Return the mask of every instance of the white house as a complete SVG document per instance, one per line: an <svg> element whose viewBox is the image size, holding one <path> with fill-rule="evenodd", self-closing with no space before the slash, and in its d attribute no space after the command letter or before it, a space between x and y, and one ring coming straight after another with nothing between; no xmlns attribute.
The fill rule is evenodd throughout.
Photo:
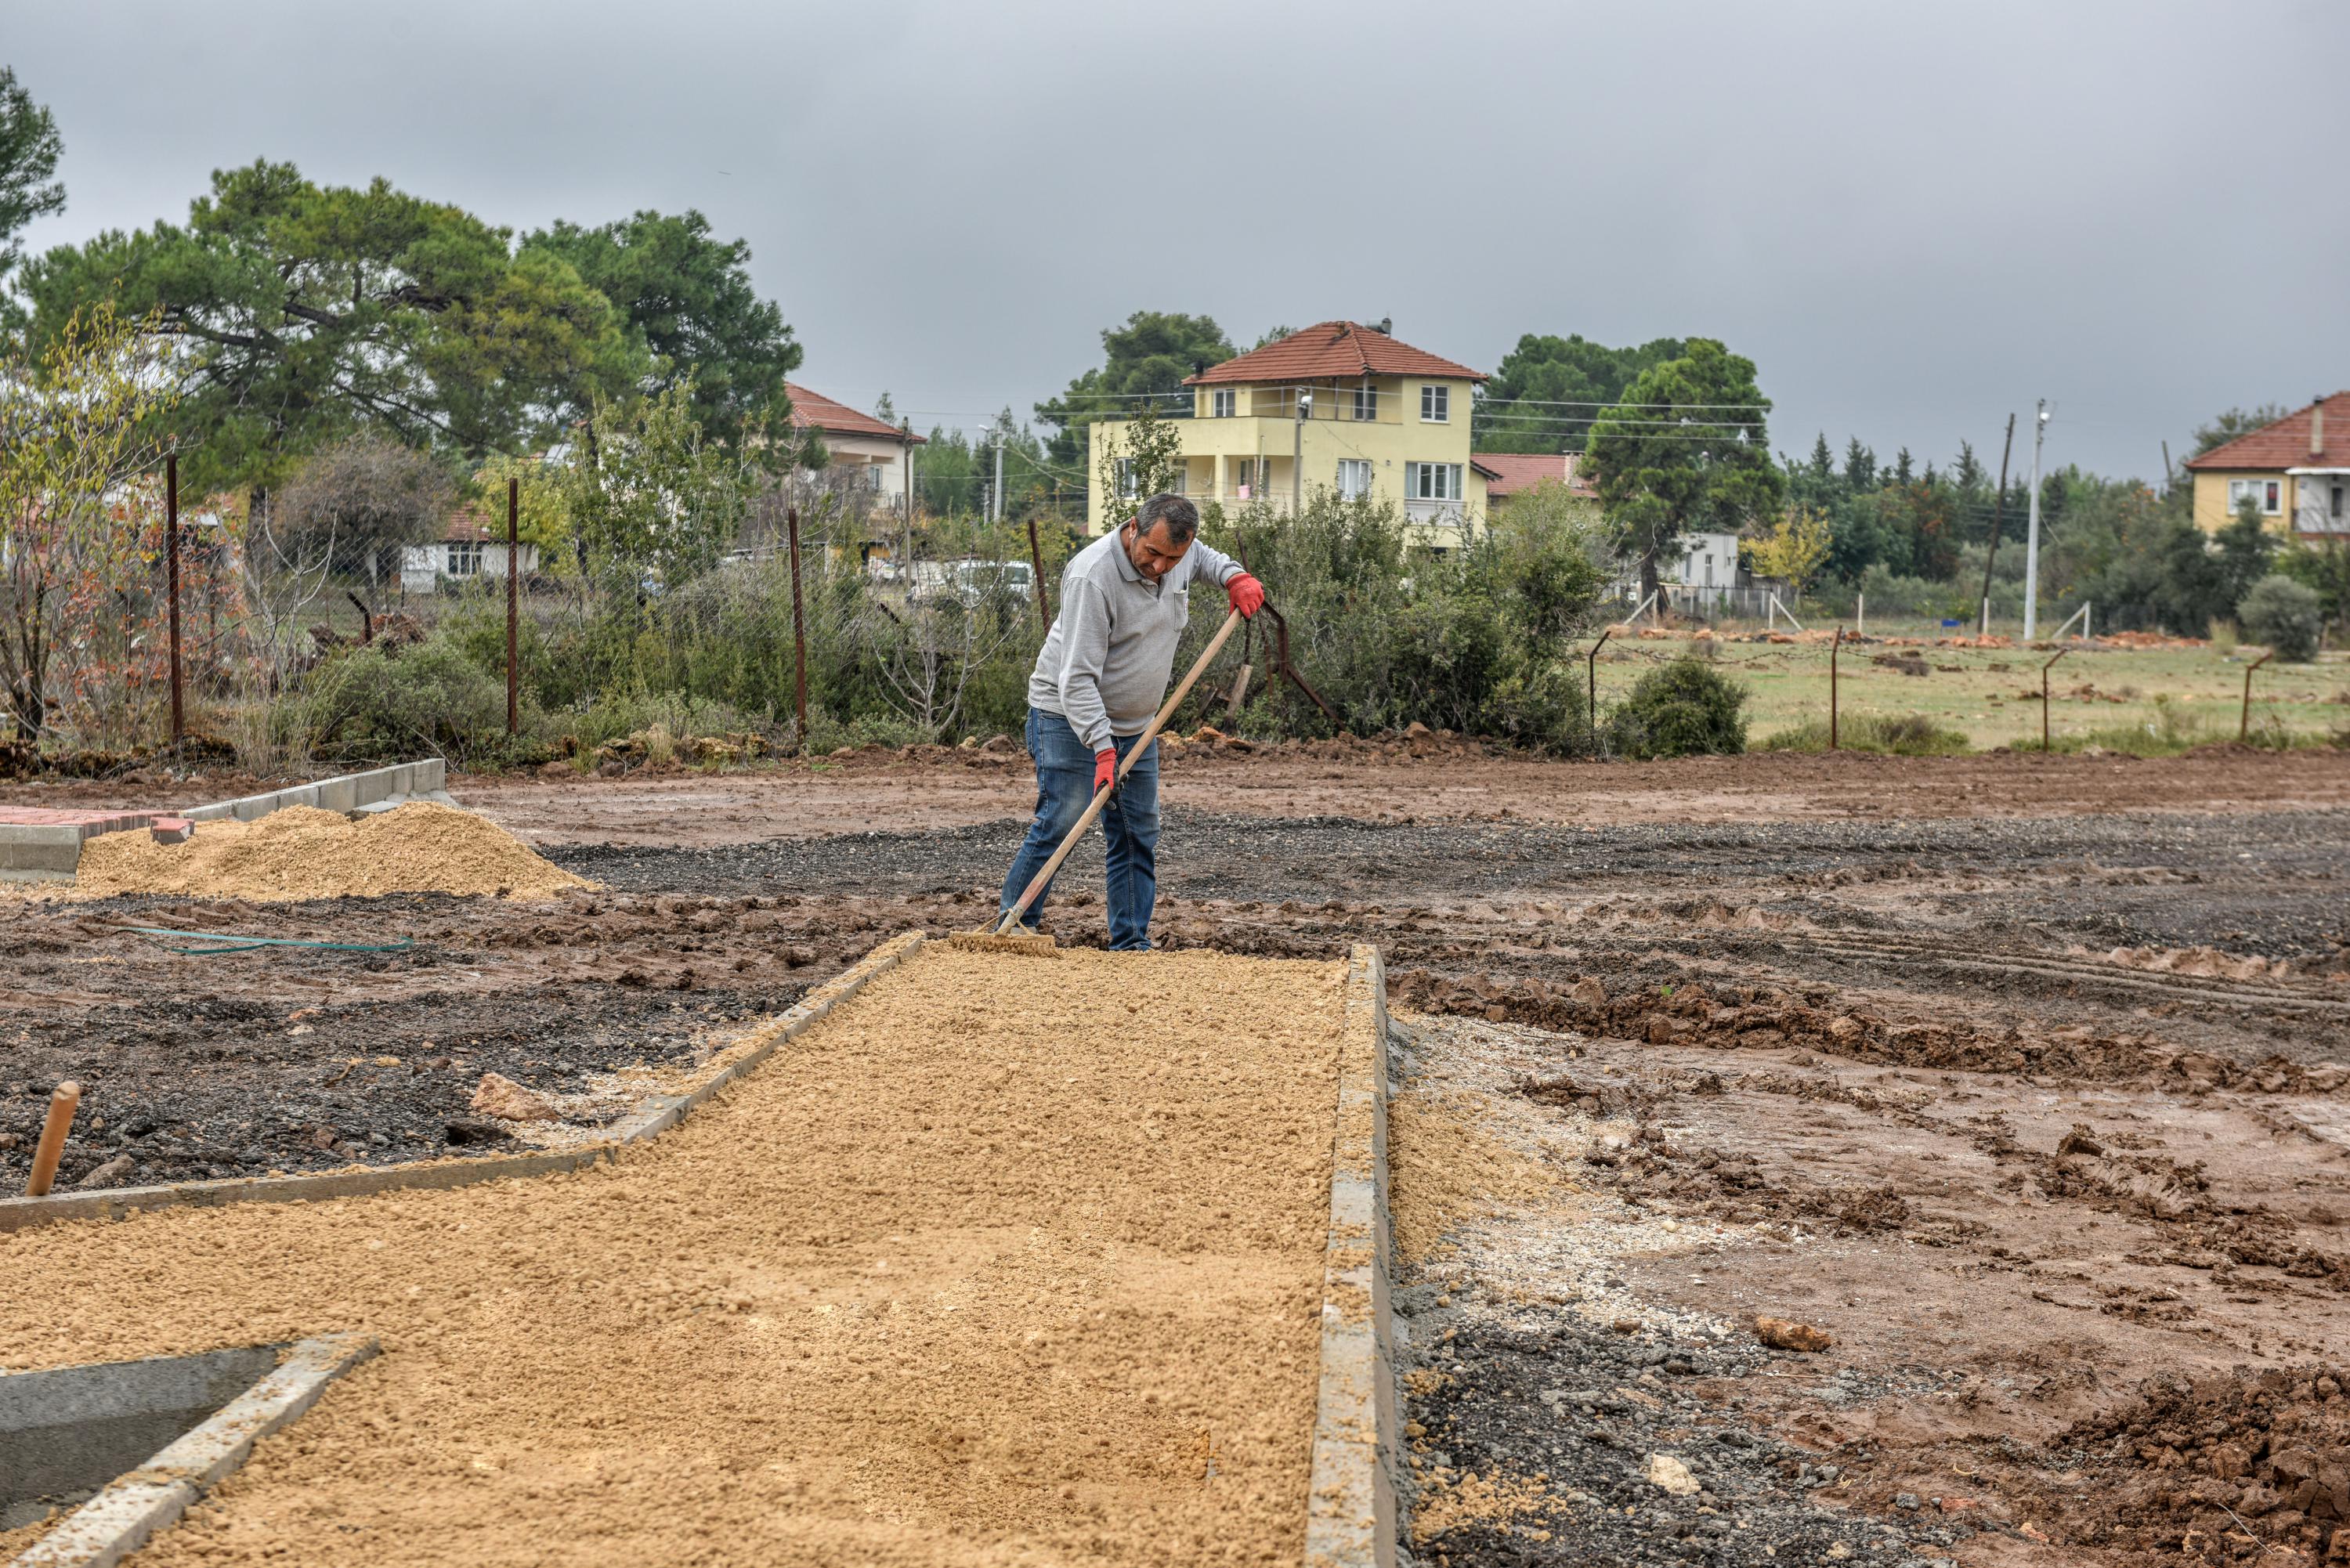
<svg viewBox="0 0 2350 1568"><path fill-rule="evenodd" d="M405 593L432 594L442 578L463 580L478 576L504 577L508 558L502 519L494 527L484 515L467 509L452 516L437 542L403 547L400 585ZM526 541L516 543L515 565L525 576L538 571L538 546Z"/></svg>
<svg viewBox="0 0 2350 1568"><path fill-rule="evenodd" d="M913 450L926 440L796 384L786 382L795 429L817 432L829 454L831 472L846 476L891 510L902 511L910 488Z"/></svg>

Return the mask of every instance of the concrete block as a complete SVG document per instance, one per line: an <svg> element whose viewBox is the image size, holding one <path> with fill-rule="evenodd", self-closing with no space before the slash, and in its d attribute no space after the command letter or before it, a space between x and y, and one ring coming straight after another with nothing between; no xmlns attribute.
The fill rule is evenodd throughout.
<svg viewBox="0 0 2350 1568"><path fill-rule="evenodd" d="M178 1519L211 1488L243 1466L258 1440L284 1428L316 1403L331 1381L378 1354L378 1342L359 1333L322 1335L296 1345L283 1363L269 1370L202 1424L152 1455L144 1465L114 1481L16 1559L15 1568L112 1568Z"/></svg>
<svg viewBox="0 0 2350 1568"><path fill-rule="evenodd" d="M420 761L412 765L416 771L411 786L411 793L428 793L446 790L446 763L444 758L433 757Z"/></svg>
<svg viewBox="0 0 2350 1568"><path fill-rule="evenodd" d="M315 785L316 794L314 804L322 809L348 813L358 804L358 781L350 775L339 775L318 783Z"/></svg>
<svg viewBox="0 0 2350 1568"><path fill-rule="evenodd" d="M1314 1568L1394 1568L1399 1541L1397 1468L1401 1462L1400 1404L1392 1365L1393 1331L1388 1290L1391 1236L1387 1189L1386 1114L1388 1034L1382 961L1375 946L1354 947L1345 984L1337 1107L1321 1334L1321 1365L1309 1484L1305 1561Z"/></svg>
<svg viewBox="0 0 2350 1568"><path fill-rule="evenodd" d="M149 830L151 838L159 844L174 845L186 842L192 834L192 825L184 818L173 817L161 817L150 824Z"/></svg>

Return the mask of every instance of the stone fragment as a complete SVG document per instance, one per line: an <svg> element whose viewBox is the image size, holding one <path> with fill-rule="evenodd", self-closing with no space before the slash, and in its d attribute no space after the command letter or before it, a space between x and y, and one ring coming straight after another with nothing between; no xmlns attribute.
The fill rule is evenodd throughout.
<svg viewBox="0 0 2350 1568"><path fill-rule="evenodd" d="M492 1071L484 1075L472 1099L470 1108L477 1113L508 1121L556 1120L561 1114L548 1098Z"/></svg>
<svg viewBox="0 0 2350 1568"><path fill-rule="evenodd" d="M1645 1477L1654 1485L1669 1494L1677 1496L1694 1495L1700 1488L1684 1462L1673 1456L1662 1453L1654 1453L1649 1456Z"/></svg>
<svg viewBox="0 0 2350 1568"><path fill-rule="evenodd" d="M1807 1353L1817 1353L1830 1348L1834 1343L1832 1336L1820 1328L1799 1321L1758 1314L1753 1320L1753 1330L1760 1342L1773 1348Z"/></svg>
<svg viewBox="0 0 2350 1568"><path fill-rule="evenodd" d="M111 1186L129 1175L134 1165L134 1160L129 1153L118 1155L97 1167L83 1177L76 1185L78 1189L95 1189Z"/></svg>

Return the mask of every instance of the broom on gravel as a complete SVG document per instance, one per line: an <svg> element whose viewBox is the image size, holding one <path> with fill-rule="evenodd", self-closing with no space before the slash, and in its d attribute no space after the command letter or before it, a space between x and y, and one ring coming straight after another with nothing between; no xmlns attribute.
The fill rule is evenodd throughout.
<svg viewBox="0 0 2350 1568"><path fill-rule="evenodd" d="M1041 894L1072 850L1086 835L1119 784L1156 739L1159 732L1243 620L1237 609L1231 611L1203 651L1121 761L1109 788L1097 792L1046 863L1031 880L1016 902L993 928L951 934L949 944L962 948L1051 956L1056 950L1052 936L1017 930L1021 917Z"/></svg>

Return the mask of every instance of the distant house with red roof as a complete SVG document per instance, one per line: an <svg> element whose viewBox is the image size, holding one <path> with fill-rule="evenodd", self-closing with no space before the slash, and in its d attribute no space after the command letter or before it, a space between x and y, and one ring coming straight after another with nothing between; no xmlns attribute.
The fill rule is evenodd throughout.
<svg viewBox="0 0 2350 1568"><path fill-rule="evenodd" d="M1190 376L1193 418L1173 421L1182 447L1184 494L1227 507L1263 502L1284 509L1326 488L1346 497L1378 496L1392 500L1422 542L1440 547L1457 542L1487 505L1487 479L1470 451L1471 400L1486 373L1400 341L1381 326L1334 319L1317 324ZM1127 490L1112 494L1097 481L1106 456L1125 469L1117 454L1128 421L1105 421L1089 426L1089 527L1097 534L1142 498Z"/></svg>
<svg viewBox="0 0 2350 1568"><path fill-rule="evenodd" d="M893 510L901 510L910 490L913 450L926 441L905 427L896 427L795 383L785 383L792 405L791 421L795 430L814 432L821 439L830 457L830 469Z"/></svg>
<svg viewBox="0 0 2350 1568"><path fill-rule="evenodd" d="M1572 453L1535 454L1479 452L1471 460L1485 475L1488 509L1499 513L1512 498L1547 480L1562 483L1575 497L1596 502L1598 494L1588 480L1576 472L1577 456Z"/></svg>
<svg viewBox="0 0 2350 1568"><path fill-rule="evenodd" d="M2183 464L2192 476L2192 514L2199 527L2216 534L2249 502L2274 528L2313 537L2350 535L2350 507L2345 507L2345 488L2350 488L2350 394L2322 397L2271 423L2205 452Z"/></svg>

